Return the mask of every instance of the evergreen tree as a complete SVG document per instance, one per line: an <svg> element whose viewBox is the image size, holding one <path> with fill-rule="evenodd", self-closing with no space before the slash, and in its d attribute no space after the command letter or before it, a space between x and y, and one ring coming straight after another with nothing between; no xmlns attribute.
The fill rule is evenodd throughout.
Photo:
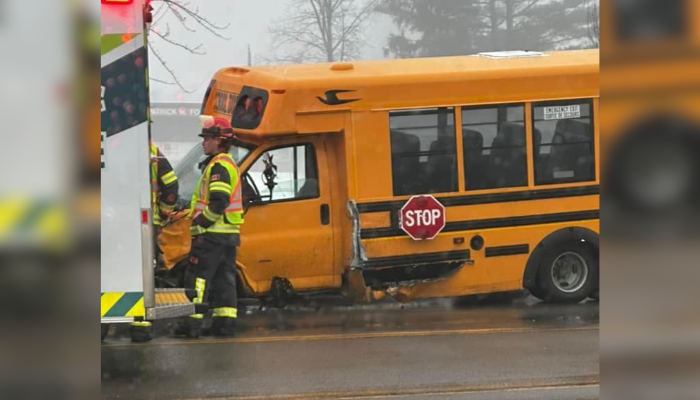
<svg viewBox="0 0 700 400"><path fill-rule="evenodd" d="M388 39L385 53L399 58L469 54L484 51L513 50L552 50L591 47L590 32L590 3L598 4L596 0L445 0L441 1L427 0L383 0L377 10L391 17L399 30L399 34L393 34Z"/></svg>

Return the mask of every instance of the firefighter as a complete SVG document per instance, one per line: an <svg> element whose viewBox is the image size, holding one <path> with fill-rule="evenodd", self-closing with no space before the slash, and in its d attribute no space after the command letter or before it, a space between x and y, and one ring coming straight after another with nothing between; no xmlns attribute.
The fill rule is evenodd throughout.
<svg viewBox="0 0 700 400"><path fill-rule="evenodd" d="M173 211L178 197L179 186L177 177L171 165L155 144L151 143L151 184L152 194L151 198L153 211L153 220L156 227L156 234L158 234L162 226L164 220L166 220Z"/></svg>
<svg viewBox="0 0 700 400"><path fill-rule="evenodd" d="M158 239L163 223L173 211L178 197L179 186L177 177L171 165L165 156L162 154L157 146L151 142L150 145L151 167L151 205L153 213L154 239L154 251L157 259L160 252L158 244ZM131 324L131 337L133 342L143 342L148 341L152 338L151 331L151 322L147 321L136 321Z"/></svg>
<svg viewBox="0 0 700 400"><path fill-rule="evenodd" d="M193 193L190 208L192 244L189 256L189 263L185 272L185 288L197 296L192 300L196 304L203 303L205 299L211 299L210 307L213 311L212 335L233 337L237 315L236 272L235 260L237 248L240 244L240 228L243 223L243 206L238 167L229 153L232 144L233 132L230 124L223 118L207 116L201 116L202 130L200 135L206 159L199 164L202 175ZM200 337L203 319L203 314L195 314L179 321L175 334L195 338Z"/></svg>

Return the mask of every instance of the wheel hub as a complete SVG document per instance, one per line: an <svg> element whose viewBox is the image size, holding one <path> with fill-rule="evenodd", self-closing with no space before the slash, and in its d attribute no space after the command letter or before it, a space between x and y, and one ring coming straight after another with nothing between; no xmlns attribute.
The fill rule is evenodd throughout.
<svg viewBox="0 0 700 400"><path fill-rule="evenodd" d="M565 252L557 257L554 261L551 269L552 275L552 279L556 287L561 291L567 293L572 293L581 289L586 283L588 279L588 265L581 255L574 252Z"/></svg>

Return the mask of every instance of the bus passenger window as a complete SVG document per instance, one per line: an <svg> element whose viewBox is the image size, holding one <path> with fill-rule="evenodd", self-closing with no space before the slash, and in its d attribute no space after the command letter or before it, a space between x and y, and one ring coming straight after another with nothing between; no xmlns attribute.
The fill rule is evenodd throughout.
<svg viewBox="0 0 700 400"><path fill-rule="evenodd" d="M497 106L462 108L462 117L466 190L477 190L510 187L527 186L527 166L524 117L524 105L503 105Z"/></svg>
<svg viewBox="0 0 700 400"><path fill-rule="evenodd" d="M394 195L423 194L453 192L457 191L456 138L454 109L449 108L400 111L390 113L393 191Z"/></svg>
<svg viewBox="0 0 700 400"><path fill-rule="evenodd" d="M537 185L590 181L595 180L594 138L593 131L593 123L591 115L592 102L587 100L538 103L533 103L534 149L535 181Z"/></svg>

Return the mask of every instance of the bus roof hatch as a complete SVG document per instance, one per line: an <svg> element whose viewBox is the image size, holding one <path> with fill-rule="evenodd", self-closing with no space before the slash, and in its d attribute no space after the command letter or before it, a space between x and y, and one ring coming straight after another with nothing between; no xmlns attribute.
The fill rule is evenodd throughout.
<svg viewBox="0 0 700 400"><path fill-rule="evenodd" d="M517 58L532 57L543 57L548 55L541 52L534 51L530 51L516 50L514 51L505 51L487 52L483 52L476 54L479 56L488 58L499 59Z"/></svg>

